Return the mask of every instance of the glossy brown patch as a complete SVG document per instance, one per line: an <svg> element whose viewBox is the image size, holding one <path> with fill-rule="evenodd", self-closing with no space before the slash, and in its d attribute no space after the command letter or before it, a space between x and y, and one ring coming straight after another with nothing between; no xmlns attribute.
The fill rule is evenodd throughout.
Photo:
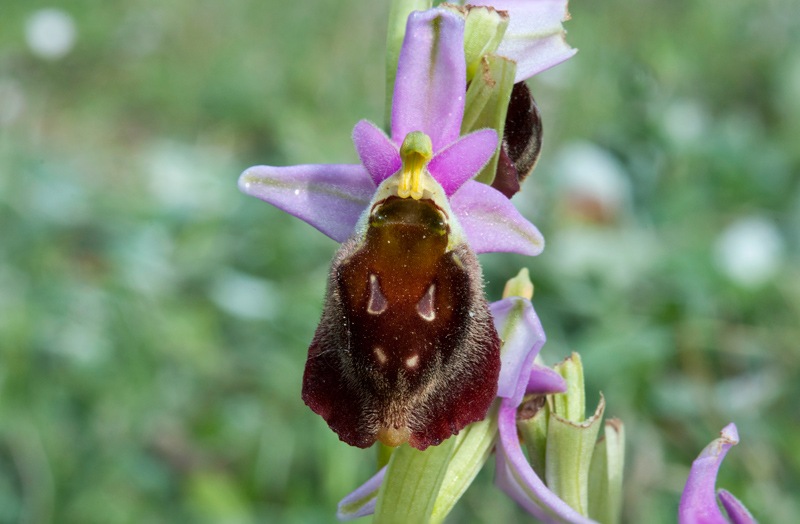
<svg viewBox="0 0 800 524"><path fill-rule="evenodd" d="M540 113L528 86L523 81L514 85L507 111L502 143L496 175L492 186L510 198L514 194L519 191L520 185L533 169L538 159L541 149L543 131Z"/></svg>
<svg viewBox="0 0 800 524"><path fill-rule="evenodd" d="M323 417L342 440L354 446L367 447L378 439L391 446L407 441L419 449L438 444L472 422L483 419L495 396L499 369L499 342L482 290L482 278L477 259L465 244L447 252L449 228L445 217L432 201L390 198L374 209L364 241L352 239L341 246L332 266L323 316L309 350L303 386L303 398L309 407Z"/></svg>

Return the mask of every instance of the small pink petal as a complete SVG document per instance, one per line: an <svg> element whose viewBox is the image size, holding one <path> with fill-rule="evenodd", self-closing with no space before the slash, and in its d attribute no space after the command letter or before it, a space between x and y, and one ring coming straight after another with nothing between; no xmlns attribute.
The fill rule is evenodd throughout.
<svg viewBox="0 0 800 524"><path fill-rule="evenodd" d="M381 129L374 124L366 120L362 120L356 124L352 136L356 150L364 166L369 173L376 186L399 170L401 166L401 160L398 148Z"/></svg>
<svg viewBox="0 0 800 524"><path fill-rule="evenodd" d="M567 385L563 377L552 369L544 366L534 365L529 378L527 386L525 390L525 394L545 394L562 393L566 391Z"/></svg>
<svg viewBox="0 0 800 524"><path fill-rule="evenodd" d="M448 197L452 195L466 182L476 176L491 158L498 144L497 133L492 129L482 129L464 136L436 154L428 165L429 172L442 186Z"/></svg>

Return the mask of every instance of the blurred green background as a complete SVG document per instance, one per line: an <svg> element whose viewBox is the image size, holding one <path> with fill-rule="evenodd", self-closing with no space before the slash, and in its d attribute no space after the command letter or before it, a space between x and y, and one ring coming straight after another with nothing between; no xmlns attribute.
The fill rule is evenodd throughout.
<svg viewBox="0 0 800 524"><path fill-rule="evenodd" d="M328 264L337 245L307 225L236 191L237 174L250 165L356 161L349 132L361 117L379 122L383 113L383 52L388 3L368 0L127 2L4 0L0 6L0 522L46 523L189 522L332 522L336 501L372 473L374 454L344 445L298 397L306 351L320 312ZM499 298L504 280L528 266L536 285L535 304L550 338L542 354L551 365L576 349L584 358L591 406L602 389L611 415L624 419L628 434L625 522L673 522L690 462L727 422L737 422L742 440L723 465L718 484L738 495L763 522L790 522L800 517L800 146L800 18L795 0L576 1L572 2L568 41L580 50L576 57L530 82L544 117L545 144L540 164L515 201L546 235L549 248L537 259L505 254L482 255L490 300ZM450 522L523 522L526 516L496 489L488 466L453 513Z"/></svg>

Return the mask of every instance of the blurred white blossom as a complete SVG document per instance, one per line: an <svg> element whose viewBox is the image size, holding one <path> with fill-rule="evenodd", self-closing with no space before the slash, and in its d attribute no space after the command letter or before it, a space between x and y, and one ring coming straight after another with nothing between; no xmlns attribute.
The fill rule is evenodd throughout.
<svg viewBox="0 0 800 524"><path fill-rule="evenodd" d="M228 186L229 181L219 174L231 168L231 154L223 148L214 146L186 144L172 141L161 141L154 144L143 156L143 168L148 174L149 188L154 196L164 207L176 211L200 212L206 217L227 215L239 194Z"/></svg>
<svg viewBox="0 0 800 524"><path fill-rule="evenodd" d="M568 204L574 207L592 208L604 218L610 218L615 216L630 202L631 184L629 177L621 163L607 150L591 142L575 141L564 146L556 155L555 168L556 178L560 185L559 189L563 192Z"/></svg>
<svg viewBox="0 0 800 524"><path fill-rule="evenodd" d="M677 100L667 107L663 114L663 124L664 130L670 139L675 143L679 145L687 145L695 143L707 130L709 125L709 117L704 106L695 100L688 99L684 100Z"/></svg>
<svg viewBox="0 0 800 524"><path fill-rule="evenodd" d="M553 232L548 238L547 258L553 265L553 270L563 277L582 277L588 275L600 275L607 283L622 288L635 284L640 277L650 269L659 256L660 248L656 239L648 231L630 228L620 228L571 226Z"/></svg>
<svg viewBox="0 0 800 524"><path fill-rule="evenodd" d="M749 216L738 219L727 227L717 238L715 249L715 259L718 269L736 283L746 287L757 287L772 278L778 270L782 262L785 246L781 235L777 228L772 222L765 218L757 216Z"/></svg>
<svg viewBox="0 0 800 524"><path fill-rule="evenodd" d="M72 17L63 10L55 8L46 8L35 11L26 21L25 32L26 41L31 51L40 58L52 60L60 59L69 53L73 48L77 35L76 27Z"/></svg>

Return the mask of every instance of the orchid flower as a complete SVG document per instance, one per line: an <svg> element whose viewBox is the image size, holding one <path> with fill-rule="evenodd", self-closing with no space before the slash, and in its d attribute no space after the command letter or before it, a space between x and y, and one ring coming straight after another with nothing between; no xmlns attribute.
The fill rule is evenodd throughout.
<svg viewBox="0 0 800 524"><path fill-rule="evenodd" d="M693 463L681 499L679 509L679 524L726 524L730 522L734 524L751 524L757 522L743 504L729 492L721 489L715 494L715 485L718 472L722 461L730 448L740 442L736 425L732 423L722 429L720 437L711 442L700 454ZM717 496L725 510L728 520L722 513L717 502Z"/></svg>
<svg viewBox="0 0 800 524"><path fill-rule="evenodd" d="M494 128L464 129L465 100L470 99L465 43L474 42L478 17L445 7L410 14L398 58L388 136L368 120L357 123L352 135L361 164L249 168L240 178L240 188L306 221L342 244L332 264L323 314L309 351L303 383L303 400L348 444L366 448L378 440L391 447L407 442L419 449L439 444L471 423L483 419L492 402L500 369L499 342L482 289L482 276L475 253L505 251L536 256L544 246L539 231L517 212L504 194L473 179L491 159L497 159L498 133Z"/></svg>
<svg viewBox="0 0 800 524"><path fill-rule="evenodd" d="M398 64L391 116L391 133L388 137L375 125L364 119L356 125L352 135L361 164L319 164L284 167L256 166L248 169L240 176L239 187L243 192L261 199L305 221L336 241L343 242L353 235L356 225L383 182L400 172L404 162L402 146L409 134L417 132L430 138L430 149L406 151L406 164L416 155L424 163L416 185L406 187L417 195L430 187L440 187L461 227L471 248L475 253L506 252L535 255L543 250L543 239L538 230L519 213L506 197L490 187L471 180L491 157L497 145L497 135L493 130L485 129L460 137L464 106L466 79L466 66L463 47L464 20L442 8L410 14Z"/></svg>

